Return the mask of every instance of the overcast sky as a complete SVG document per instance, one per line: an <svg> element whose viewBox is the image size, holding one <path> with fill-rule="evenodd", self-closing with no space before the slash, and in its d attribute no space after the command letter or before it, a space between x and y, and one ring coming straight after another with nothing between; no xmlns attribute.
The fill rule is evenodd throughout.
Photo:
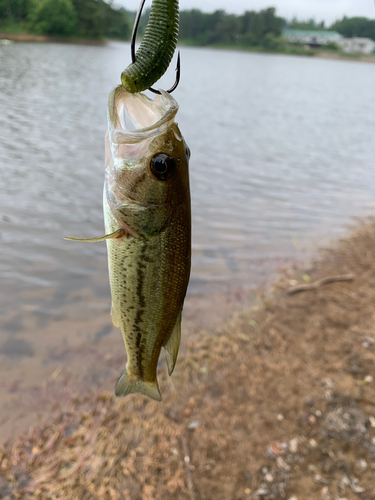
<svg viewBox="0 0 375 500"><path fill-rule="evenodd" d="M305 19L313 17L318 20L323 20L331 22L345 15L352 17L355 16L363 16L371 18L375 18L375 9L374 0L180 0L180 9L185 10L196 8L207 12L211 12L218 9L223 9L231 13L241 14L246 10L258 10L272 6L276 7L278 15L290 19L295 16L301 19ZM115 0L116 5L122 5L129 10L137 10L141 0ZM146 6L151 6L151 0L146 0Z"/></svg>

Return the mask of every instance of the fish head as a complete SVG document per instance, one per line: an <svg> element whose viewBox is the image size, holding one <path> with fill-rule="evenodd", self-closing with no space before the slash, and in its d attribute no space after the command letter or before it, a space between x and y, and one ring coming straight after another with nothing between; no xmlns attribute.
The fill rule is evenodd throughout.
<svg viewBox="0 0 375 500"><path fill-rule="evenodd" d="M188 166L190 151L175 121L178 105L171 95L163 91L153 100L141 93L133 94L129 93L120 85L112 91L109 98L108 131L106 138L106 157L105 194L110 210L121 228L134 235L150 236L161 231L167 224L175 210L185 204L190 211L190 200Z"/></svg>

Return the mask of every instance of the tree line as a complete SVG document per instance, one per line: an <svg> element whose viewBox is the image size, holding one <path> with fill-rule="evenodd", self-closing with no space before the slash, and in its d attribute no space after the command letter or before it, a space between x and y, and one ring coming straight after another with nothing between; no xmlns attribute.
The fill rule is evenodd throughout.
<svg viewBox="0 0 375 500"><path fill-rule="evenodd" d="M274 50L285 48L286 41L282 37L283 28L318 30L330 29L338 32L346 37L367 37L375 40L375 21L363 17L345 18L327 27L324 22L318 22L313 19L302 21L295 18L290 21L278 16L274 7L258 11L247 11L241 15L228 14L223 10L218 10L212 13L205 13L197 9L180 11L180 31L179 40L185 43L203 46L215 45L259 47ZM122 8L115 7L112 0L108 2L104 0L0 0L0 30L5 27L37 33L61 36L78 36L88 38L113 38L129 40L135 13ZM141 36L147 23L149 8L142 17L139 32Z"/></svg>
<svg viewBox="0 0 375 500"><path fill-rule="evenodd" d="M181 11L180 40L189 41L197 45L228 44L269 47L282 43L281 36L284 28L306 30L329 30L336 31L345 37L366 37L375 40L375 20L362 17L349 18L344 16L342 20L337 21L330 26L326 26L324 21L320 22L313 19L305 20L299 20L295 18L290 21L276 15L276 9L268 8L258 12L252 11L247 11L242 15L227 14L224 10L220 10L209 14L197 10Z"/></svg>
<svg viewBox="0 0 375 500"><path fill-rule="evenodd" d="M275 8L268 8L258 12L252 11L247 11L242 15L227 14L224 10L219 10L213 13L208 14L195 9L181 12L180 29L179 39L185 41L198 45L217 45L219 44L230 45L266 46L274 44L281 35L286 21L282 18L277 16Z"/></svg>
<svg viewBox="0 0 375 500"><path fill-rule="evenodd" d="M324 21L318 22L313 19L310 19L306 21L300 21L295 18L289 23L288 27L292 29L313 30L320 30L328 29L339 33L346 38L361 37L369 38L375 41L375 20L364 17L354 17L350 18L344 15L343 19L337 21L330 26L325 25Z"/></svg>
<svg viewBox="0 0 375 500"><path fill-rule="evenodd" d="M24 31L46 35L63 36L75 36L94 39L107 37L128 40L131 34L131 27L134 15L122 8L115 8L112 1L108 2L101 0L0 0L0 30L4 28L8 31Z"/></svg>
<svg viewBox="0 0 375 500"><path fill-rule="evenodd" d="M357 17L349 18L345 16L342 20L338 21L331 26L331 29L338 32L342 35L347 38L358 37L362 37L369 38L375 41L375 20L371 20L367 18L363 17Z"/></svg>

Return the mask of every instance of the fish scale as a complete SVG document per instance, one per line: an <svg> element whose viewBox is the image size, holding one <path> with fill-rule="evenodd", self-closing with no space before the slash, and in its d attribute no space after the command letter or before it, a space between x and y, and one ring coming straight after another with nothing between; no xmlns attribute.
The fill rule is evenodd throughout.
<svg viewBox="0 0 375 500"><path fill-rule="evenodd" d="M141 379L152 385L156 385L156 371L161 349L168 339L181 308L181 302L185 295L190 264L189 260L173 258L170 254L172 247L176 255L185 255L190 245L190 236L183 225L177 222L160 234L148 240L141 238L128 237L123 240L107 240L110 281L113 292L113 310L121 312L116 317L120 324L128 355L127 366L128 374L135 379ZM106 216L106 232L114 232L118 227L113 217ZM168 284L168 297L163 295L164 286ZM152 300L146 304L146 297ZM147 318L145 315L147 304Z"/></svg>

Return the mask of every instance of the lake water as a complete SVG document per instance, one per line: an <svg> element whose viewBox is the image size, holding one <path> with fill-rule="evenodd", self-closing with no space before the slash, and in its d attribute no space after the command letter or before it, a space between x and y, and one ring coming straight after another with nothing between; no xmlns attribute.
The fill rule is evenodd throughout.
<svg viewBox="0 0 375 500"><path fill-rule="evenodd" d="M182 82L174 95L180 104L178 123L192 151L191 179L194 231L191 294L232 283L246 285L258 280L259 274L265 275L269 266L316 244L316 238L325 238L340 231L350 216L371 212L374 207L375 181L375 64L182 48ZM118 83L121 71L129 61L129 44L115 43L102 47L26 43L0 47L0 96L1 240L0 259L2 287L6 287L6 295L0 306L5 311L19 289L53 286L62 291L87 283L92 275L106 268L105 244L85 245L62 241L64 235L88 236L103 234L103 221L101 201L107 97L111 88ZM174 79L171 71L164 80L166 87Z"/></svg>
<svg viewBox="0 0 375 500"><path fill-rule="evenodd" d="M178 122L192 153L190 172L193 218L193 249L192 274L187 305L195 303L214 311L215 305L208 299L223 291L247 293L291 259L307 255L334 236L342 234L351 217L375 213L375 65L366 63L188 48L182 47L182 81L174 96L180 104ZM85 46L22 43L6 46L0 44L0 157L1 179L0 217L1 232L0 263L1 278L0 339L4 353L14 360L43 356L48 359L47 346L62 340L73 344L90 332L107 334L110 329L108 276L105 243L83 244L64 241L62 236L91 237L103 234L102 196L107 100L110 89L118 84L121 71L130 62L129 44L112 42L106 46ZM160 84L165 89L175 79L172 67ZM194 307L190 307L190 316L194 321Z"/></svg>

